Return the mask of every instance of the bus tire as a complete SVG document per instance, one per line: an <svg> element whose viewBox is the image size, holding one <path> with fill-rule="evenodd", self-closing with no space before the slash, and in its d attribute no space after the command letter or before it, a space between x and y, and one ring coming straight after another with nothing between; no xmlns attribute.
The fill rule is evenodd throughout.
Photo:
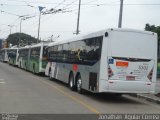
<svg viewBox="0 0 160 120"><path fill-rule="evenodd" d="M115 96L120 97L124 94L121 93L115 93Z"/></svg>
<svg viewBox="0 0 160 120"><path fill-rule="evenodd" d="M69 80L69 86L72 91L75 91L74 78L74 77L73 73L70 73Z"/></svg>
<svg viewBox="0 0 160 120"><path fill-rule="evenodd" d="M21 61L20 64L20 68L22 68L21 65Z"/></svg>
<svg viewBox="0 0 160 120"><path fill-rule="evenodd" d="M76 84L77 88L77 92L81 94L83 93L82 84L82 80L80 74L77 76Z"/></svg>
<svg viewBox="0 0 160 120"><path fill-rule="evenodd" d="M36 74L35 65L34 63L33 66L33 73Z"/></svg>

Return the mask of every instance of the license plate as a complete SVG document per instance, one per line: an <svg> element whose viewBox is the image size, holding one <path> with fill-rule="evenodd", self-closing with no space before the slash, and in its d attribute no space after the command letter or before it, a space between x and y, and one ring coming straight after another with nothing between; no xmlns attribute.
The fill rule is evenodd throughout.
<svg viewBox="0 0 160 120"><path fill-rule="evenodd" d="M126 80L135 80L135 76L126 76Z"/></svg>

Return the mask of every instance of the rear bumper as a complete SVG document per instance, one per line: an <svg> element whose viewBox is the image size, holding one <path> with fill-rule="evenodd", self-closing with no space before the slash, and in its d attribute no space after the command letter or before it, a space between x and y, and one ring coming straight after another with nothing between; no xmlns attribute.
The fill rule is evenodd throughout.
<svg viewBox="0 0 160 120"><path fill-rule="evenodd" d="M148 82L138 81L125 81L113 80L110 80L106 81L106 84L107 86L103 88L107 88L108 89L103 89L98 92L104 92L119 93L150 93L154 94L155 92L155 83Z"/></svg>

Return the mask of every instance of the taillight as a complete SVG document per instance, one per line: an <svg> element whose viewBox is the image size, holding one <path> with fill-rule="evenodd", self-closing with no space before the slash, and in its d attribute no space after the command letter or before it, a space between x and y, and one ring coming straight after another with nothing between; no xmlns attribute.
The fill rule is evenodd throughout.
<svg viewBox="0 0 160 120"><path fill-rule="evenodd" d="M110 67L109 65L108 70L108 76L109 78L113 76L113 72L111 68Z"/></svg>
<svg viewBox="0 0 160 120"><path fill-rule="evenodd" d="M147 77L152 83L153 70L153 68L149 73Z"/></svg>

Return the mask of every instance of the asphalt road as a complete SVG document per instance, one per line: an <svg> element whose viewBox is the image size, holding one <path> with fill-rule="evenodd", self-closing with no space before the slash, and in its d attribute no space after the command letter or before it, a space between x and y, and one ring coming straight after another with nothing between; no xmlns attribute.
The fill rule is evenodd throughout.
<svg viewBox="0 0 160 120"><path fill-rule="evenodd" d="M160 113L160 106L146 101L142 101L141 99L135 98L128 95L124 95L121 97L117 97L107 94L96 94L86 93L82 95L70 90L67 85L57 81L50 81L47 77L35 75L29 72L23 70L16 67L11 66L5 63L0 63L0 113L8 113L31 114L78 114L97 113L95 114L102 113L139 113Z"/></svg>

